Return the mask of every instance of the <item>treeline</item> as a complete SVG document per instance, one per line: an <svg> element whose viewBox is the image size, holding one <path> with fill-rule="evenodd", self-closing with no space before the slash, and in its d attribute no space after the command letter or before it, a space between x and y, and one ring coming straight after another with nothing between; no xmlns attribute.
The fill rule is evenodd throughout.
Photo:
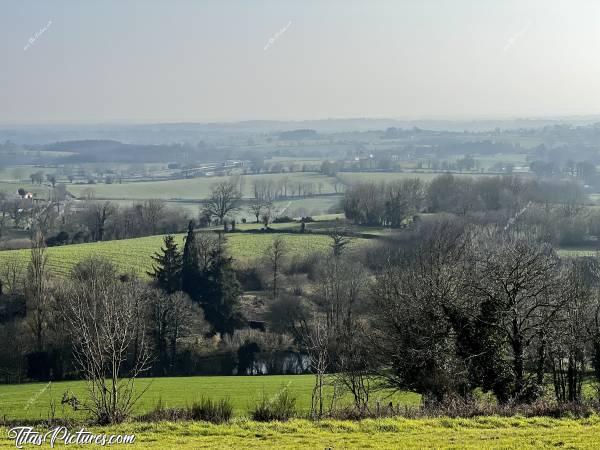
<svg viewBox="0 0 600 450"><path fill-rule="evenodd" d="M600 382L600 260L596 257L561 260L550 245L531 239L528 232L494 226L474 226L457 217L420 224L418 233L411 237L393 238L369 252L370 256L361 261L333 255L323 267L313 309L291 320L310 359L315 378L316 401L312 411L318 415L327 414L330 407L319 392L322 386L333 384L340 392L349 392L354 401L354 418L374 413L373 397L380 388L421 393L425 405L474 404L481 400L481 392L490 393L499 405L530 404L544 399L559 404L583 403L586 379Z"/></svg>
<svg viewBox="0 0 600 450"><path fill-rule="evenodd" d="M566 181L527 179L512 176L496 177L458 177L451 174L442 174L427 184L417 179L410 179L386 183L358 183L347 188L343 202L343 207L346 217L357 224L379 226L401 227L417 218L419 213L449 213L464 217L472 223L506 223L510 220L537 226L537 236L544 236L545 241L553 244L572 245L583 243L587 237L598 235L598 213L592 209L584 207L586 196L580 183Z"/></svg>
<svg viewBox="0 0 600 450"><path fill-rule="evenodd" d="M464 222L452 220L437 223L431 226L421 242L397 252L377 276L372 288L373 311L363 343L371 349L363 354L373 356L366 363L390 386L421 392L427 401L440 402L456 397L465 400L473 397L475 389L492 392L500 403L533 401L547 394L546 387L550 384L557 402L575 402L583 400L583 382L590 371L600 382L600 315L600 267L598 258L560 259L549 245L536 242L523 233L491 226L473 228L464 226Z"/></svg>

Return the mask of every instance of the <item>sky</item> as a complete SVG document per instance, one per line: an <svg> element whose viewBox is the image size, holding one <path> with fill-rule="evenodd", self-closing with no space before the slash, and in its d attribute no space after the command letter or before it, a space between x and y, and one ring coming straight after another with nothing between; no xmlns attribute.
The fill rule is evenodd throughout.
<svg viewBox="0 0 600 450"><path fill-rule="evenodd" d="M600 111L600 2L593 0L554 1L550 0L319 0L227 1L143 0L63 1L0 0L0 124L42 123L189 122L256 120L290 120L362 117L410 119L442 118L449 119L597 115Z"/></svg>

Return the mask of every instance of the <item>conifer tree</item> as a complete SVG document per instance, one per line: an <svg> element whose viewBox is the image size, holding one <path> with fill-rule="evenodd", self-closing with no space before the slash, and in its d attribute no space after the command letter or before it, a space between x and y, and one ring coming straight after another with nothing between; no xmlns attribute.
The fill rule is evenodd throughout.
<svg viewBox="0 0 600 450"><path fill-rule="evenodd" d="M232 258L225 254L224 241L219 239L219 244L212 253L211 262L203 274L201 287L201 303L207 320L212 326L215 331L224 334L232 334L235 329L243 326L243 317L240 310L240 298L242 291L232 266Z"/></svg>
<svg viewBox="0 0 600 450"><path fill-rule="evenodd" d="M181 277L182 283L182 290L188 294L193 300L198 300L200 294L199 290L202 274L199 267L198 249L197 249L194 231L194 222L190 221L188 225L188 232L185 241L182 259Z"/></svg>
<svg viewBox="0 0 600 450"><path fill-rule="evenodd" d="M156 285L167 293L171 294L181 289L182 258L172 235L167 235L164 239L164 246L160 252L155 253L152 258L157 264L153 266L153 271L147 272L155 281Z"/></svg>

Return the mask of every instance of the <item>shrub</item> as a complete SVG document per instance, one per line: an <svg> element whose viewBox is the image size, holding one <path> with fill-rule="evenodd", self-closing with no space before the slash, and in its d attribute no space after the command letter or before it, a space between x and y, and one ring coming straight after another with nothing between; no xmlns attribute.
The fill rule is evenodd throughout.
<svg viewBox="0 0 600 450"><path fill-rule="evenodd" d="M233 407L228 399L223 399L216 401L203 397L200 401L192 404L192 406L185 408L167 408L160 398L151 411L139 417L138 420L145 422L171 421L200 420L218 424L226 422L230 420L233 414Z"/></svg>
<svg viewBox="0 0 600 450"><path fill-rule="evenodd" d="M286 216L278 216L280 217L276 217L273 221L273 223L283 223L294 222L294 220L292 217Z"/></svg>
<svg viewBox="0 0 600 450"><path fill-rule="evenodd" d="M295 416L296 412L295 406L296 402L296 398L289 393L287 387L283 387L274 397L268 399L264 393L262 398L250 413L252 420L263 422L276 421L286 421Z"/></svg>
<svg viewBox="0 0 600 450"><path fill-rule="evenodd" d="M228 399L222 399L215 401L209 398L202 397L200 401L195 403L188 409L189 413L189 418L193 420L201 420L217 424L227 422L230 420L233 414L233 407L231 403Z"/></svg>

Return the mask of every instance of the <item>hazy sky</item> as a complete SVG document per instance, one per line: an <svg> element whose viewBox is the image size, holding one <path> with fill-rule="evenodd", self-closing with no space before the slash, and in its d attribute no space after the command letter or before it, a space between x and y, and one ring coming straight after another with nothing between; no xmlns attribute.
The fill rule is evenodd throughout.
<svg viewBox="0 0 600 450"><path fill-rule="evenodd" d="M150 1L54 1L0 0L0 123L46 122L173 121L209 121L259 119L305 119L334 117L453 118L548 116L600 113L600 1L415 0L411 1L364 0L264 1Z"/></svg>

